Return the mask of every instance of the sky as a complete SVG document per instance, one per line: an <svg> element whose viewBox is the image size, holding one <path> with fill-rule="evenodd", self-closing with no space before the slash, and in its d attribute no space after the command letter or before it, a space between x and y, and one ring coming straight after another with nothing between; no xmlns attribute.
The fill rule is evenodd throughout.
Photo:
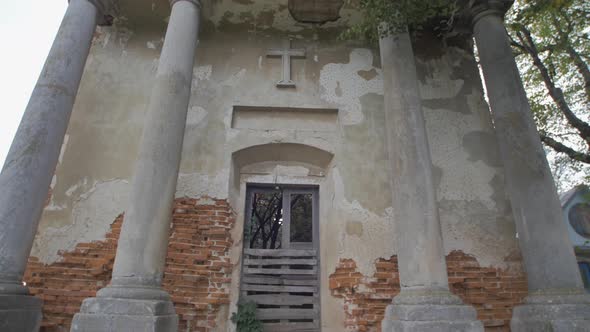
<svg viewBox="0 0 590 332"><path fill-rule="evenodd" d="M0 110L0 169L4 162L23 113L58 29L67 6L68 0L21 0L15 1L1 0L0 5L0 39L2 47L0 53L0 97L2 102Z"/></svg>

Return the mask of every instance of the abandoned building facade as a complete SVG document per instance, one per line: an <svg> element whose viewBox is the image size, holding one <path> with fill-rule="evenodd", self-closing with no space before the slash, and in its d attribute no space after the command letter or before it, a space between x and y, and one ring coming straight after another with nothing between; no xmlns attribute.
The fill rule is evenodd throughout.
<svg viewBox="0 0 590 332"><path fill-rule="evenodd" d="M503 25L503 17L512 1L476 0L462 2L454 36L443 39L434 32L401 32L383 36L377 45L338 37L361 17L360 9L342 0L71 0L0 175L0 331L235 331L231 318L247 302L257 303L256 316L269 331L590 331L590 305L561 213L560 204ZM474 53L475 40L489 104Z"/></svg>

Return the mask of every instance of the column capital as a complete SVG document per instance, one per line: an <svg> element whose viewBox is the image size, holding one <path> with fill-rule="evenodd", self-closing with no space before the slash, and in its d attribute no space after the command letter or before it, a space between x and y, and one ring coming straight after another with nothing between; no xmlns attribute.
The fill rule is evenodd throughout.
<svg viewBox="0 0 590 332"><path fill-rule="evenodd" d="M466 16L468 17L472 26L481 18L488 15L495 15L499 17L503 18L506 12L507 12L514 2L514 0L471 0L465 9Z"/></svg>
<svg viewBox="0 0 590 332"><path fill-rule="evenodd" d="M93 4L97 8L98 12L98 25L107 26L112 24L115 10L117 3L118 5L118 0L85 0ZM70 3L73 0L69 0Z"/></svg>
<svg viewBox="0 0 590 332"><path fill-rule="evenodd" d="M490 15L495 15L503 19L504 15L513 4L514 0L459 0L459 10L454 19L454 25L452 30L456 33L461 34L471 34L473 31L473 26L483 17Z"/></svg>
<svg viewBox="0 0 590 332"><path fill-rule="evenodd" d="M201 7L201 0L168 0L170 1L170 5L171 7L174 6L175 3L182 1L187 1L193 4L198 8L200 9Z"/></svg>

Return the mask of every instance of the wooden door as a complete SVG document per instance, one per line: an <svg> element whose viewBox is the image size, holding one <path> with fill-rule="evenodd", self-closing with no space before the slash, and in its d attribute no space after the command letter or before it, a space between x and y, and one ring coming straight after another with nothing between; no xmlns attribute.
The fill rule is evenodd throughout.
<svg viewBox="0 0 590 332"><path fill-rule="evenodd" d="M317 187L296 187L282 186L264 187L252 186L247 190L243 264L241 284L241 301L257 303L257 317L263 322L265 331L320 331L319 265L318 192Z"/></svg>

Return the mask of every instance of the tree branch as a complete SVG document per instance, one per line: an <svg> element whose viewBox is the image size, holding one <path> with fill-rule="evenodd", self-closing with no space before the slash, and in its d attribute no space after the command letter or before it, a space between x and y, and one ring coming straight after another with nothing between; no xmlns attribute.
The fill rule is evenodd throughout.
<svg viewBox="0 0 590 332"><path fill-rule="evenodd" d="M547 68L540 59L538 51L530 32L526 27L521 26L517 35L521 42L526 48L533 61L533 63L540 73L547 89L550 95L570 125L577 129L580 133L581 139L582 137L590 147L590 125L578 118L570 108L561 89L556 86L549 73Z"/></svg>
<svg viewBox="0 0 590 332"><path fill-rule="evenodd" d="M543 133L540 133L540 137L542 142L553 149L553 150L557 152L566 154L569 158L583 163L590 164L590 154L586 153L579 152L557 141Z"/></svg>
<svg viewBox="0 0 590 332"><path fill-rule="evenodd" d="M570 19L566 16L561 17L567 22L567 31L562 31L560 23L557 18L553 15L553 24L558 33L559 37L559 43L564 46L566 52L574 64L577 70L583 78L585 94L586 93L587 109L590 103L590 70L585 62L577 51L572 45L569 39L569 35L572 30L572 23Z"/></svg>

